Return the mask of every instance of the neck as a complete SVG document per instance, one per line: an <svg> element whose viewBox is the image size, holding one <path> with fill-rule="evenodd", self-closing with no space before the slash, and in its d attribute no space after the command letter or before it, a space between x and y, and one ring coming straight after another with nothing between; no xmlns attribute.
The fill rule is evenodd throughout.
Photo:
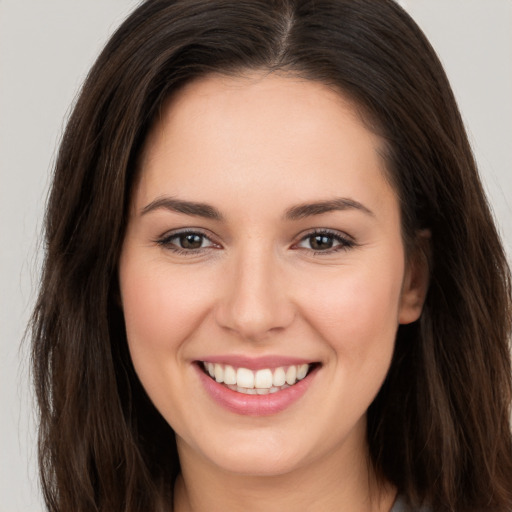
<svg viewBox="0 0 512 512"><path fill-rule="evenodd" d="M248 475L229 472L203 459L189 448L178 442L182 471L176 482L174 512L213 512L225 510L244 510L244 512L281 512L285 510L306 510L310 512L389 512L396 495L396 490L389 484L376 476L368 457L361 457L361 451L342 446L326 455L283 474L262 475Z"/></svg>

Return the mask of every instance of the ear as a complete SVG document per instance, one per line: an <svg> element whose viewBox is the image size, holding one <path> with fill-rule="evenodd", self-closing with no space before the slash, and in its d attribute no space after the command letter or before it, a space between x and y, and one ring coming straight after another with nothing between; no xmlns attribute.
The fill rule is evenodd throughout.
<svg viewBox="0 0 512 512"><path fill-rule="evenodd" d="M400 302L399 319L398 317L399 324L408 324L414 322L420 317L423 307L428 289L430 278L430 244L431 234L429 230L422 230L417 233L414 249L409 254L406 262L406 266Z"/></svg>

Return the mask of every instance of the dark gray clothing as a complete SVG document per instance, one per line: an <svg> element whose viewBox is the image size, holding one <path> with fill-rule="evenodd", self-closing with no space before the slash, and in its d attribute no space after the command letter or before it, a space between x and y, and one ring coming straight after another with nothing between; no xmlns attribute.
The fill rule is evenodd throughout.
<svg viewBox="0 0 512 512"><path fill-rule="evenodd" d="M425 507L417 508L414 509L409 506L401 496L398 496L390 512L431 512L429 508Z"/></svg>

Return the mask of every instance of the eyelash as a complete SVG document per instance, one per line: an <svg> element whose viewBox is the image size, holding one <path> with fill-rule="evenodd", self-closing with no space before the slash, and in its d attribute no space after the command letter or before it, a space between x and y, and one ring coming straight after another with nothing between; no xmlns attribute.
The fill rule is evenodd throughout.
<svg viewBox="0 0 512 512"><path fill-rule="evenodd" d="M356 247L356 243L348 237L343 235L339 232L327 229L315 229L301 237L300 241L293 246L295 246L307 240L317 236L328 237L334 241L339 243L339 245L333 247L325 250L315 250L311 248L307 250L312 250L314 255L323 255L335 253L339 251L346 251Z"/></svg>
<svg viewBox="0 0 512 512"><path fill-rule="evenodd" d="M155 241L158 245L179 255L192 256L204 251L211 247L216 248L221 247L211 240L209 236L199 230L187 230L168 234ZM293 248L301 249L298 245L312 238L321 236L330 238L339 245L323 250L316 250L312 248L303 248L312 251L314 255L323 255L335 253L339 251L346 251L358 245L353 240L348 237L342 235L338 232L327 229L316 229L303 235L297 243L293 245ZM177 245L175 241L181 237L187 236L198 236L202 238L202 242L205 240L209 241L211 245L194 249L186 249Z"/></svg>
<svg viewBox="0 0 512 512"><path fill-rule="evenodd" d="M175 254L189 256L196 255L211 247L217 248L219 245L214 243L207 235L199 230L183 230L185 231L174 232L166 235L155 241L158 245L175 253ZM210 242L211 245L207 247L202 247L195 249L187 249L180 247L173 242L181 237L185 237L188 236L198 236L202 238L202 241L206 240Z"/></svg>

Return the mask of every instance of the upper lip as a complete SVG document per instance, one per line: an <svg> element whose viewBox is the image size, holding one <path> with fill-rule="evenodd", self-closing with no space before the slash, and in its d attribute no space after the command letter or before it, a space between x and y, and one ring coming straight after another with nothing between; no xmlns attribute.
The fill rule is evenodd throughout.
<svg viewBox="0 0 512 512"><path fill-rule="evenodd" d="M314 361L302 358L279 355L271 355L256 357L251 357L242 355L230 354L224 355L213 355L198 359L198 361L229 365L238 368L246 368L252 370L256 370L270 368L275 368L295 365L308 364L313 364Z"/></svg>

